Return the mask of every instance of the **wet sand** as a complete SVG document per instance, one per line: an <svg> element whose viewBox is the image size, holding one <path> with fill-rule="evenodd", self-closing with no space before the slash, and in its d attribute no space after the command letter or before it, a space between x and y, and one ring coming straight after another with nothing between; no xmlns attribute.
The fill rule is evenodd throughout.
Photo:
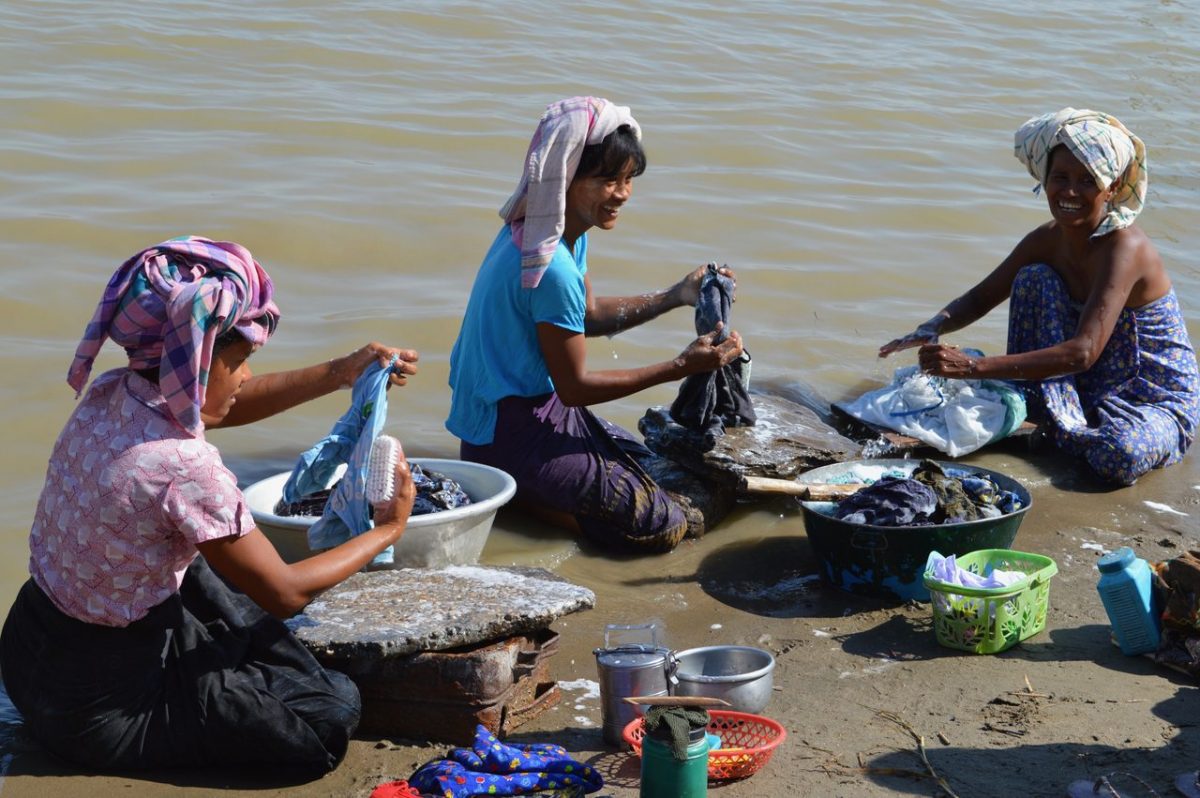
<svg viewBox="0 0 1200 798"><path fill-rule="evenodd" d="M604 773L608 797L638 795L638 759L602 744L594 652L608 623L660 622L673 649L720 643L762 646L776 654L775 694L764 713L784 724L790 736L763 771L748 779L711 788L711 794L730 797L760 795L880 796L884 795L1059 796L1073 779L1128 771L1169 795L1174 774L1200 763L1200 692L1191 679L1141 658L1126 658L1110 643L1107 622L1095 591L1095 561L1102 551L1129 544L1145 558L1162 561L1192 546L1200 499L1191 458L1123 490L1099 491L1057 454L1029 454L1014 445L969 460L1014 475L1030 488L1035 500L1013 547L1054 556L1060 571L1051 584L1047 631L997 656L961 654L936 644L928 604L891 605L822 586L798 511L786 500L746 507L711 534L662 557L628 561L582 550L553 531L504 511L484 561L507 558L506 540L540 550L557 574L597 591L597 608L560 619L554 627L563 637L550 669L563 686L562 702L507 738L515 742L555 741ZM5 798L89 793L100 798L209 795L360 798L382 782L406 777L420 764L445 752L446 745L373 738L358 739L340 769L317 781L292 785L264 773L208 771L95 776L78 772L17 737L2 789ZM1118 788L1135 784L1126 777L1115 777Z"/></svg>

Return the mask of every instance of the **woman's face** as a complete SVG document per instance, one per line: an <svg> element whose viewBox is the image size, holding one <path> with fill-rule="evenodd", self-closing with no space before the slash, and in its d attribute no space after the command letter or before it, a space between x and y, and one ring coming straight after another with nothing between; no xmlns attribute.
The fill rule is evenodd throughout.
<svg viewBox="0 0 1200 798"><path fill-rule="evenodd" d="M568 188L566 198L565 227L564 236L573 241L593 226L608 230L614 228L622 207L631 197L635 165L631 158L618 175L611 177L599 175L575 178Z"/></svg>
<svg viewBox="0 0 1200 798"><path fill-rule="evenodd" d="M1111 188L1103 189L1099 187L1094 176L1083 163L1076 158L1066 146L1058 146L1051 154L1045 185L1046 196L1052 216L1065 228L1084 228L1090 232L1099 226L1107 212L1107 204L1113 195Z"/></svg>
<svg viewBox="0 0 1200 798"><path fill-rule="evenodd" d="M213 356L208 376L204 403L201 409L201 417L205 425L211 426L223 420L229 412L241 387L252 376L247 360L254 350L253 346L248 340L240 339L235 342L223 347Z"/></svg>

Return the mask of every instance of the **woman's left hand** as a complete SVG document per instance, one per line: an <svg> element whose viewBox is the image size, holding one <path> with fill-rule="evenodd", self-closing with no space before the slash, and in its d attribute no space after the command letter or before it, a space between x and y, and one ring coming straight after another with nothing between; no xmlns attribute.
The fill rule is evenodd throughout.
<svg viewBox="0 0 1200 798"><path fill-rule="evenodd" d="M710 264L705 264L692 271L674 286L681 303L690 306L695 306L699 298L700 287ZM734 290L732 299L736 300L736 277L734 271L726 265L717 268L719 273L730 278L733 282Z"/></svg>
<svg viewBox="0 0 1200 798"><path fill-rule="evenodd" d="M918 360L921 371L932 376L956 379L965 379L974 378L978 361L955 346L938 343L922 345L918 351Z"/></svg>
<svg viewBox="0 0 1200 798"><path fill-rule="evenodd" d="M357 379L367 367L376 362L385 367L391 362L393 355L397 358L390 375L390 384L402 386L406 384L408 376L417 373L417 363L419 356L416 350L390 347L377 342L373 342L347 355L330 361L331 370L339 388L351 388Z"/></svg>

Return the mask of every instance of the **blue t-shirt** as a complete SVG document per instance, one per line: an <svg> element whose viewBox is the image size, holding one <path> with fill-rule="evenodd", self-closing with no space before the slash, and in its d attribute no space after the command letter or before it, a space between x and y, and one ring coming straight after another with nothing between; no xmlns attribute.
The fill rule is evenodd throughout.
<svg viewBox="0 0 1200 798"><path fill-rule="evenodd" d="M457 339L451 352L449 382L452 391L451 410L445 426L455 436L476 446L493 442L497 401L510 396L537 396L554 390L537 336L537 324L543 322L583 334L586 308L585 284L587 235L580 235L572 253L561 240L538 286L532 290L521 287L520 251L513 242L509 225L503 226L484 259L475 280Z"/></svg>

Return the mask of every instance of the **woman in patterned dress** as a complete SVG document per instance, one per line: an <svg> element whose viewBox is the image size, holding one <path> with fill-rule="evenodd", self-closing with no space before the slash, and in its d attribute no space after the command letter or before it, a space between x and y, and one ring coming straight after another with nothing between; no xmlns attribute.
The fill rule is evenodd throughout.
<svg viewBox="0 0 1200 798"><path fill-rule="evenodd" d="M1052 219L1028 233L993 272L914 331L881 347L880 356L918 345L920 367L930 375L959 379L1001 379L1022 381L1031 414L1060 448L1078 457L1103 481L1126 486L1148 471L1180 461L1193 440L1200 411L1200 381L1196 358L1170 279L1152 242L1134 221L1144 203L1147 181L1145 145L1116 119L1103 113L1068 108L1028 120L1016 133L1015 153L1045 192ZM967 326L1010 298L1007 354L973 358L957 347L939 343L938 336Z"/></svg>
<svg viewBox="0 0 1200 798"><path fill-rule="evenodd" d="M163 242L132 257L115 272L77 350L67 382L81 392L106 337L125 348L130 363L96 377L55 442L30 534L30 578L20 590L0 634L0 663L6 688L30 735L52 752L90 769L120 769L252 763L310 777L331 770L342 759L360 714L359 691L344 675L323 669L280 620L301 610L314 596L356 572L403 533L415 494L405 461L396 465L396 498L376 509L374 530L296 564L286 564L254 523L234 478L205 436L206 429L252 422L351 384L370 363L398 358L390 379L398 385L415 372L416 352L372 344L327 364L252 377L246 359L269 339L279 319L270 279L248 251L236 244L192 237Z"/></svg>

